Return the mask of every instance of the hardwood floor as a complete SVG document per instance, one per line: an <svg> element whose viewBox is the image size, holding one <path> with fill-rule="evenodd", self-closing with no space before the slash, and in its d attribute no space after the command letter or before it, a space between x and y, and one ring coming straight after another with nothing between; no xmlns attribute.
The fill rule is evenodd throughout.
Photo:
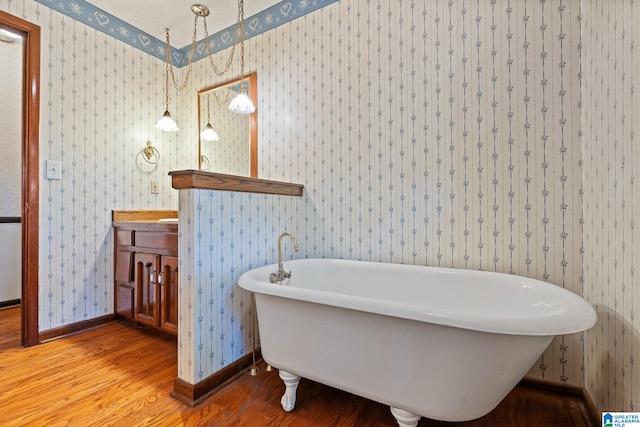
<svg viewBox="0 0 640 427"><path fill-rule="evenodd" d="M7 307L0 309L0 353L6 349L18 348L21 344L20 315L20 306L15 306L13 307Z"/></svg>
<svg viewBox="0 0 640 427"><path fill-rule="evenodd" d="M187 407L170 396L176 374L177 353L175 339L116 323L112 323L98 328L29 348L20 348L19 308L0 309L0 425L5 426L222 426L281 426L285 427L314 426L354 426L393 427L398 426L386 406L304 379L299 383L297 408L292 413L284 413L279 402L284 387L276 372L261 371L258 376L253 377L246 373L226 386L195 408ZM545 426L582 427L590 425L580 400L526 387L517 387L492 413L478 420L465 423L445 423L422 418L418 427L478 427L501 426L534 427Z"/></svg>

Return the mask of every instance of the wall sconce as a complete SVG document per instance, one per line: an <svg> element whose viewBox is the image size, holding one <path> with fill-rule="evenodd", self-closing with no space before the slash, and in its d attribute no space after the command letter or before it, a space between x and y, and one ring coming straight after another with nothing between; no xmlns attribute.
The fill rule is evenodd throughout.
<svg viewBox="0 0 640 427"><path fill-rule="evenodd" d="M150 140L148 140L145 147L141 150L142 156L145 161L150 164L157 164L160 159L160 154L158 150L153 146Z"/></svg>
<svg viewBox="0 0 640 427"><path fill-rule="evenodd" d="M200 158L200 170L205 170L203 171L209 170L209 169L211 166L209 158L205 155L201 155Z"/></svg>

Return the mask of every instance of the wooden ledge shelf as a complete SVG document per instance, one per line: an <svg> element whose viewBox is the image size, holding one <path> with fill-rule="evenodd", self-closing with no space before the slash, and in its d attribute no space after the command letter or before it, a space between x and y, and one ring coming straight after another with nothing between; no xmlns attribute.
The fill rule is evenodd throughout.
<svg viewBox="0 0 640 427"><path fill-rule="evenodd" d="M193 170L184 170L182 171L172 171L168 174L172 177L172 187L179 190L186 189L194 189L215 190L245 192L280 195L295 196L301 197L303 194L304 185L278 181L274 181L255 178Z"/></svg>

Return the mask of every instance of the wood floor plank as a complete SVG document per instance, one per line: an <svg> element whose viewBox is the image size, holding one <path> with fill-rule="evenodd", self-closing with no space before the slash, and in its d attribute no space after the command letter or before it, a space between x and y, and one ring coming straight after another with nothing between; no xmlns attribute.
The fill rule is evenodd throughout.
<svg viewBox="0 0 640 427"><path fill-rule="evenodd" d="M386 406L304 379L300 382L296 409L290 413L283 412L280 402L284 387L276 371L267 372L263 366L258 376L244 374L195 408L186 406L170 396L176 374L177 348L175 338L117 323L111 323L98 328L29 348L19 348L19 309L0 309L0 426L133 426L310 427L344 427L348 426L397 427L396 423ZM589 427L584 408L578 399L527 387L516 387L492 413L478 420L464 423L447 423L424 419L420 420L419 427L534 427L555 425L570 427Z"/></svg>
<svg viewBox="0 0 640 427"><path fill-rule="evenodd" d="M0 352L5 348L14 348L20 346L21 342L20 317L20 306L4 307L0 309L0 334Z"/></svg>

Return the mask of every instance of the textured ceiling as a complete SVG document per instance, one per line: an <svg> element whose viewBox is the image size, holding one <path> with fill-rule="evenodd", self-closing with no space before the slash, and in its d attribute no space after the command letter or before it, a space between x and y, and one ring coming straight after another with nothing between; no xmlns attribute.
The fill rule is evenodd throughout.
<svg viewBox="0 0 640 427"><path fill-rule="evenodd" d="M171 46L181 48L191 43L193 33L194 15L191 10L191 5L195 3L190 1L160 0L87 0L87 2L130 24L162 41L165 41L165 28L170 28ZM218 32L237 23L238 8L237 1L231 0L202 0L198 2L208 7L211 14L206 18L208 31L210 35ZM248 18L279 2L279 0L245 0L244 5L244 17ZM199 18L197 36L200 41L204 36L203 22Z"/></svg>

